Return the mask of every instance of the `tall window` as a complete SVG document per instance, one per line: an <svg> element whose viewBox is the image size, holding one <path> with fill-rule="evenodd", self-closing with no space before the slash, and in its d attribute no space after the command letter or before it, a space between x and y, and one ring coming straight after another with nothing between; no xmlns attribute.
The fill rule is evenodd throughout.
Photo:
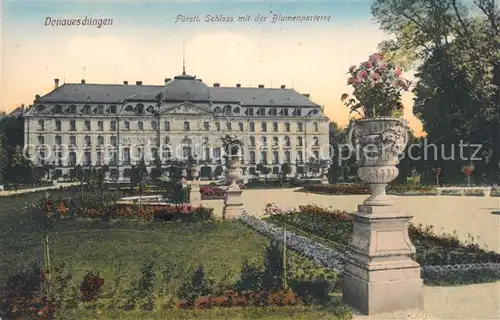
<svg viewBox="0 0 500 320"><path fill-rule="evenodd" d="M286 132L290 132L290 123L285 123L284 126L284 131Z"/></svg>
<svg viewBox="0 0 500 320"><path fill-rule="evenodd" d="M142 121L138 121L137 126L137 127L139 131L143 131L144 129L143 123Z"/></svg>
<svg viewBox="0 0 500 320"><path fill-rule="evenodd" d="M267 164L267 151L261 151L260 156L261 154L261 158L260 160L262 161L259 161L263 164Z"/></svg>
<svg viewBox="0 0 500 320"><path fill-rule="evenodd" d="M44 136L38 136L38 144L45 144L45 140Z"/></svg>
<svg viewBox="0 0 500 320"><path fill-rule="evenodd" d="M98 121L98 131L102 131L104 130L103 121Z"/></svg>
<svg viewBox="0 0 500 320"><path fill-rule="evenodd" d="M275 147L279 145L279 141L278 137L273 137L273 146L275 146Z"/></svg>
<svg viewBox="0 0 500 320"><path fill-rule="evenodd" d="M250 146L255 146L255 137L251 137L249 138L250 144Z"/></svg>
<svg viewBox="0 0 500 320"><path fill-rule="evenodd" d="M68 130L72 131L76 131L76 122L75 120L71 120L70 123L70 129Z"/></svg>
<svg viewBox="0 0 500 320"><path fill-rule="evenodd" d="M231 122L227 122L226 125L226 130L231 131L232 130L232 126Z"/></svg>
<svg viewBox="0 0 500 320"><path fill-rule="evenodd" d="M116 147L117 145L117 137L115 136L111 136L110 138L110 142L112 146Z"/></svg>
<svg viewBox="0 0 500 320"><path fill-rule="evenodd" d="M279 162L279 156L278 151L273 151L273 164L278 164Z"/></svg>
<svg viewBox="0 0 500 320"><path fill-rule="evenodd" d="M252 122L250 122L249 125L249 131L251 132L255 132L255 124Z"/></svg>
<svg viewBox="0 0 500 320"><path fill-rule="evenodd" d="M91 137L89 136L85 136L84 141L85 139L85 146L91 146Z"/></svg>
<svg viewBox="0 0 500 320"><path fill-rule="evenodd" d="M285 158L284 162L286 163L290 163L291 162L291 158L290 151L285 151L284 154Z"/></svg>
<svg viewBox="0 0 500 320"><path fill-rule="evenodd" d="M314 146L319 146L319 141L318 137L314 136L316 137L313 137L313 142L314 140L313 144L314 142Z"/></svg>
<svg viewBox="0 0 500 320"><path fill-rule="evenodd" d="M84 122L84 125L86 131L91 131L91 122L87 120Z"/></svg>
<svg viewBox="0 0 500 320"><path fill-rule="evenodd" d="M96 156L96 165L101 165L103 164L103 160L102 153L101 151L97 151Z"/></svg>
<svg viewBox="0 0 500 320"><path fill-rule="evenodd" d="M220 122L215 122L216 131L220 131L221 130L220 126Z"/></svg>
<svg viewBox="0 0 500 320"><path fill-rule="evenodd" d="M297 146L301 147L303 145L303 141L302 137L297 137Z"/></svg>
<svg viewBox="0 0 500 320"><path fill-rule="evenodd" d="M319 127L317 122L314 122L313 125L313 130L314 132L318 132L319 131Z"/></svg>
<svg viewBox="0 0 500 320"><path fill-rule="evenodd" d="M288 147L290 146L290 138L289 136L285 136L284 138L285 146Z"/></svg>
<svg viewBox="0 0 500 320"><path fill-rule="evenodd" d="M238 123L239 131L242 132L244 131L244 124L241 122Z"/></svg>
<svg viewBox="0 0 500 320"><path fill-rule="evenodd" d="M129 121L125 121L124 124L124 130L130 130L130 122Z"/></svg>
<svg viewBox="0 0 500 320"><path fill-rule="evenodd" d="M205 131L209 131L210 129L210 125L208 121L204 122L204 129Z"/></svg>
<svg viewBox="0 0 500 320"><path fill-rule="evenodd" d="M297 130L298 132L302 132L303 130L303 124L299 122L298 124L297 122Z"/></svg>
<svg viewBox="0 0 500 320"><path fill-rule="evenodd" d="M74 152L70 152L69 155L69 166L75 166L76 164L76 153Z"/></svg>
<svg viewBox="0 0 500 320"><path fill-rule="evenodd" d="M123 153L123 164L127 165L130 164L130 148L124 148Z"/></svg>
<svg viewBox="0 0 500 320"><path fill-rule="evenodd" d="M296 159L298 163L303 163L303 152L301 151L297 151L297 157Z"/></svg>
<svg viewBox="0 0 500 320"><path fill-rule="evenodd" d="M278 124L279 123L275 122L273 124L273 132L278 132Z"/></svg>
<svg viewBox="0 0 500 320"><path fill-rule="evenodd" d="M190 123L187 121L185 121L183 125L184 132L185 131L190 131Z"/></svg>
<svg viewBox="0 0 500 320"><path fill-rule="evenodd" d="M210 148L206 147L204 149L203 156L204 160L208 161L210 158Z"/></svg>
<svg viewBox="0 0 500 320"><path fill-rule="evenodd" d="M150 126L151 124L151 129L153 130L157 130L157 125L156 121L151 121Z"/></svg>
<svg viewBox="0 0 500 320"><path fill-rule="evenodd" d="M55 136L55 145L61 145L62 143L62 137L60 135L56 135L58 136Z"/></svg>
<svg viewBox="0 0 500 320"><path fill-rule="evenodd" d="M45 125L44 120L39 120L38 123L38 130L40 131L44 131L45 129Z"/></svg>
<svg viewBox="0 0 500 320"><path fill-rule="evenodd" d="M61 131L61 122L60 120L56 120L55 123L55 131Z"/></svg>
<svg viewBox="0 0 500 320"><path fill-rule="evenodd" d="M88 165L87 166L92 164L91 152L87 151L84 154L85 159L84 161L84 165Z"/></svg>
<svg viewBox="0 0 500 320"><path fill-rule="evenodd" d="M261 147L267 147L267 138L265 137L261 137Z"/></svg>
<svg viewBox="0 0 500 320"><path fill-rule="evenodd" d="M261 131L263 132L267 132L267 124L264 122L262 122L261 125Z"/></svg>
<svg viewBox="0 0 500 320"><path fill-rule="evenodd" d="M113 151L110 151L110 165L117 165L118 160L117 153L114 149Z"/></svg>
<svg viewBox="0 0 500 320"><path fill-rule="evenodd" d="M97 141L98 146L100 146L104 145L104 137L102 136L98 136L97 140L98 142Z"/></svg>
<svg viewBox="0 0 500 320"><path fill-rule="evenodd" d="M72 146L76 146L76 138L75 136L71 136L69 137L70 145Z"/></svg>
<svg viewBox="0 0 500 320"><path fill-rule="evenodd" d="M232 114L232 107L228 105L224 107L222 111L224 115L229 116L233 115Z"/></svg>
<svg viewBox="0 0 500 320"><path fill-rule="evenodd" d="M110 122L110 131L116 131L117 127L117 125L116 120L115 122L114 120Z"/></svg>
<svg viewBox="0 0 500 320"><path fill-rule="evenodd" d="M250 151L249 154L250 160L249 158L250 164L255 164L256 160L256 158L255 151Z"/></svg>
<svg viewBox="0 0 500 320"><path fill-rule="evenodd" d="M164 130L166 131L170 131L170 123L169 121L165 121L164 124Z"/></svg>

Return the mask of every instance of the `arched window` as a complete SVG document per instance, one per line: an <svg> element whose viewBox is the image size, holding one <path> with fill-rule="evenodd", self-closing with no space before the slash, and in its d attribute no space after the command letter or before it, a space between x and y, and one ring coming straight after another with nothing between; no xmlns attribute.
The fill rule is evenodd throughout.
<svg viewBox="0 0 500 320"><path fill-rule="evenodd" d="M313 130L314 132L318 132L319 130L318 124L319 123L315 122L313 124Z"/></svg>
<svg viewBox="0 0 500 320"><path fill-rule="evenodd" d="M303 145L303 141L302 137L297 137L297 146L302 146Z"/></svg>
<svg viewBox="0 0 500 320"><path fill-rule="evenodd" d="M226 128L229 132L230 131L232 130L232 126L231 122L227 122L226 124Z"/></svg>
<svg viewBox="0 0 500 320"><path fill-rule="evenodd" d="M187 121L185 121L183 125L183 130L186 131L190 131L190 123Z"/></svg>
<svg viewBox="0 0 500 320"><path fill-rule="evenodd" d="M61 131L61 122L60 120L56 120L55 123L55 131Z"/></svg>
<svg viewBox="0 0 500 320"><path fill-rule="evenodd" d="M252 122L250 122L249 125L249 131L251 132L255 132L255 124Z"/></svg>
<svg viewBox="0 0 500 320"><path fill-rule="evenodd" d="M240 113L240 109L241 108L237 107L233 109L233 113Z"/></svg>
<svg viewBox="0 0 500 320"><path fill-rule="evenodd" d="M290 132L290 123L285 123L284 126L284 131L286 132Z"/></svg>
<svg viewBox="0 0 500 320"><path fill-rule="evenodd" d="M249 138L250 144L250 146L255 146L255 137L251 137Z"/></svg>
<svg viewBox="0 0 500 320"><path fill-rule="evenodd" d="M267 132L267 123L263 122L261 124L261 131L263 132Z"/></svg>
<svg viewBox="0 0 500 320"><path fill-rule="evenodd" d="M284 154L284 162L286 163L290 163L291 161L291 156L290 151L285 151Z"/></svg>
<svg viewBox="0 0 500 320"><path fill-rule="evenodd" d="M124 130L130 130L130 122L129 121L125 121L124 124Z"/></svg>
<svg viewBox="0 0 500 320"><path fill-rule="evenodd" d="M243 132L244 130L244 124L241 122L238 123L239 131Z"/></svg>
<svg viewBox="0 0 500 320"><path fill-rule="evenodd" d="M249 154L250 160L249 158L250 164L255 164L256 158L256 156L255 151L250 151Z"/></svg>
<svg viewBox="0 0 500 320"><path fill-rule="evenodd" d="M279 141L278 137L273 137L273 146L278 146L279 142Z"/></svg>
<svg viewBox="0 0 500 320"><path fill-rule="evenodd" d="M139 114L143 114L144 112L144 105L142 104L138 104L137 107L137 113Z"/></svg>
<svg viewBox="0 0 500 320"><path fill-rule="evenodd" d="M273 124L273 132L278 132L278 124L279 123L275 122Z"/></svg>
<svg viewBox="0 0 500 320"><path fill-rule="evenodd" d="M268 115L275 116L277 116L277 108L271 108L268 113Z"/></svg>
<svg viewBox="0 0 500 320"><path fill-rule="evenodd" d="M150 123L151 127L152 130L157 130L157 125L156 121L151 121L151 125Z"/></svg>
<svg viewBox="0 0 500 320"><path fill-rule="evenodd" d="M215 109L214 107L214 113L221 113L221 108L220 107L216 107Z"/></svg>
<svg viewBox="0 0 500 320"><path fill-rule="evenodd" d="M232 115L232 107L230 105L226 105L223 109L222 111L224 115L228 116Z"/></svg>
<svg viewBox="0 0 500 320"><path fill-rule="evenodd" d="M285 146L290 146L290 138L289 136L285 136L284 138Z"/></svg>
<svg viewBox="0 0 500 320"><path fill-rule="evenodd" d="M165 121L164 123L164 127L165 131L170 131L170 123L169 121Z"/></svg>
<svg viewBox="0 0 500 320"><path fill-rule="evenodd" d="M267 138L265 137L261 137L261 147L266 147L267 145Z"/></svg>
<svg viewBox="0 0 500 320"><path fill-rule="evenodd" d="M220 131L221 130L220 126L220 122L215 122L215 126L217 131Z"/></svg>
<svg viewBox="0 0 500 320"><path fill-rule="evenodd" d="M319 141L318 137L314 136L316 137L313 137L314 145L315 146L319 146Z"/></svg>
<svg viewBox="0 0 500 320"><path fill-rule="evenodd" d="M144 130L143 123L142 121L138 121L137 126L139 131L140 131Z"/></svg>

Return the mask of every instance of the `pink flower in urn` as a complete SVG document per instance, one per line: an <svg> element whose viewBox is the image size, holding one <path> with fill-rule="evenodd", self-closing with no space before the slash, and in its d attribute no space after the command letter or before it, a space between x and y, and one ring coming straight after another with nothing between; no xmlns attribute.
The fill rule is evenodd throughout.
<svg viewBox="0 0 500 320"><path fill-rule="evenodd" d="M365 61L365 65L367 68L371 68L373 65L372 61L367 61L366 63Z"/></svg>
<svg viewBox="0 0 500 320"><path fill-rule="evenodd" d="M355 77L351 77L347 80L347 84L349 85L355 82L356 78Z"/></svg>
<svg viewBox="0 0 500 320"><path fill-rule="evenodd" d="M356 65L352 65L349 69L350 74L351 73L356 69Z"/></svg>
<svg viewBox="0 0 500 320"><path fill-rule="evenodd" d="M401 76L402 72L402 71L401 69L397 67L394 71L393 74L397 77Z"/></svg>
<svg viewBox="0 0 500 320"><path fill-rule="evenodd" d="M360 71L359 71L358 75L358 79L364 79L368 74L366 70L362 70Z"/></svg>
<svg viewBox="0 0 500 320"><path fill-rule="evenodd" d="M380 79L381 77L381 75L379 73L375 72L371 74L371 78L376 81Z"/></svg>
<svg viewBox="0 0 500 320"><path fill-rule="evenodd" d="M372 54L369 58L371 60L377 61L377 62L382 60L383 59L383 55L380 53L376 53Z"/></svg>

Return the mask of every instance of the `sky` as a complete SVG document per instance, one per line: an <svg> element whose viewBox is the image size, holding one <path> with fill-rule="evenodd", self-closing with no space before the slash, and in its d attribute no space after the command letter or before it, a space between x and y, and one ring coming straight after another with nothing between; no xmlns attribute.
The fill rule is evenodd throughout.
<svg viewBox="0 0 500 320"><path fill-rule="evenodd" d="M267 87L278 87L283 84L302 93L309 93L313 101L324 106L326 115L341 126L348 123L349 111L340 100L342 93L350 91L346 83L348 66L365 61L377 48L377 44L390 36L383 33L370 14L371 1L357 0L312 2L259 1L250 2L232 1L197 1L169 2L149 1L135 2L115 1L7 1L2 2L1 34L2 38L0 91L1 101L0 110L9 111L22 104L28 105L33 103L35 95L44 95L54 88L53 78L59 78L62 83L76 83L83 79L88 83L117 83L141 81L145 84L163 85L165 78L171 78L181 73L184 52L187 73L195 75L209 85L217 82L224 86L233 86L237 83L254 87L263 84ZM98 26L51 26L54 22L63 19L107 19L109 25ZM406 117L417 135L421 135L422 125L412 114L412 97L409 92L403 96ZM319 16L318 21L273 22L274 16ZM180 15L193 20L182 22ZM413 73L409 72L405 75L411 79ZM249 18L238 21L238 16Z"/></svg>

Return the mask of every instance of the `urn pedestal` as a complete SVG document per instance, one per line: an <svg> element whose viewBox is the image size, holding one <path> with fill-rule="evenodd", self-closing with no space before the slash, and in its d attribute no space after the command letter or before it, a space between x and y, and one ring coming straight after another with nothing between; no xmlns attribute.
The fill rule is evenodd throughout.
<svg viewBox="0 0 500 320"><path fill-rule="evenodd" d="M190 174L193 179L191 183L190 194L190 205L193 207L197 207L201 206L201 196L199 182L198 178L199 176L199 169L198 167L194 167L190 169Z"/></svg>
<svg viewBox="0 0 500 320"><path fill-rule="evenodd" d="M244 213L244 203L242 195L242 191L238 185L236 181L242 177L242 171L239 165L239 157L233 157L228 160L228 165L226 174L226 178L229 184L226 192L226 196L224 201L223 216L224 219L230 219L238 217Z"/></svg>
<svg viewBox="0 0 500 320"><path fill-rule="evenodd" d="M400 174L397 168L398 156L403 152L408 140L408 134L406 126L400 119L390 118L359 119L355 124L353 132L354 145L358 152L360 167L357 175L371 186L371 194L353 215L353 235L348 251L344 273L343 290L344 301L365 314L375 314L410 309L419 309L423 307L423 284L420 265L411 259L411 255L415 253L415 248L409 239L408 226L411 216L403 215L396 210L392 201L386 194L385 186Z"/></svg>

